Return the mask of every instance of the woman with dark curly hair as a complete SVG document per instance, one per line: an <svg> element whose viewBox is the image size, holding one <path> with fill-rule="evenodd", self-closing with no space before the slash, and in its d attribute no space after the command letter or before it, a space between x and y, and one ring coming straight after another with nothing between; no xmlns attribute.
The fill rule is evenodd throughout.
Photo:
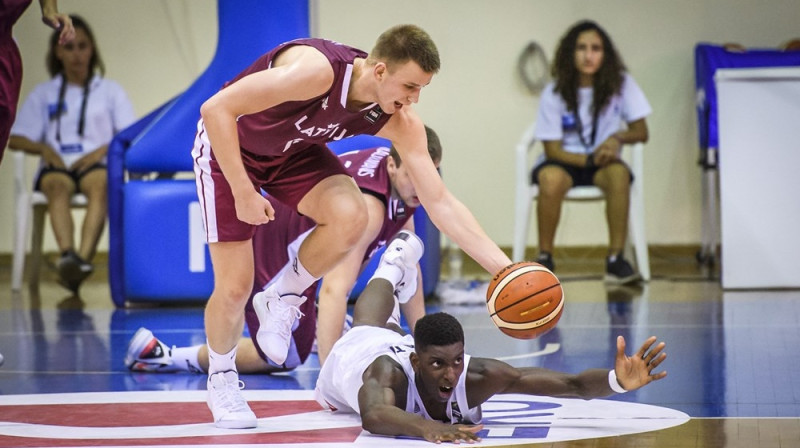
<svg viewBox="0 0 800 448"><path fill-rule="evenodd" d="M540 187L537 208L539 243L538 262L553 270L554 264L552 254L556 229L559 221L562 201L570 188L580 185L596 185L604 191L606 198L606 213L609 231L609 249L606 267L605 282L621 284L637 281L641 278L621 255L627 233L630 184L633 180L630 170L620 157L622 145L648 141L648 131L645 119L652 111L642 91L630 75L607 33L597 24L591 21L581 21L570 28L559 42L552 68L553 81L542 92L536 127L536 138L542 141L545 149L544 155L533 170L533 180Z"/></svg>

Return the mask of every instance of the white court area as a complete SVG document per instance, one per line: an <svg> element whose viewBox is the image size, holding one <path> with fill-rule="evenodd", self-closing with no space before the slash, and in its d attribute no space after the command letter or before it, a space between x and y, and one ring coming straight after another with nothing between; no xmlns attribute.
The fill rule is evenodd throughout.
<svg viewBox="0 0 800 448"><path fill-rule="evenodd" d="M240 446L328 448L359 446L377 446L391 440L391 447L430 446L425 440L374 436L361 430L359 417L351 414L335 414L319 408L309 390L245 390L244 394L259 417L259 426L251 430L228 430L216 428L206 419L205 391L108 392L1 396L0 404L0 446L12 446L12 442L25 446L104 446L113 447L134 446L164 447L203 446ZM608 400L559 399L518 395L500 395L483 405L485 427L481 433L483 441L473 446L513 446L633 434L667 428L685 423L689 418L686 414L664 407ZM269 416L264 416L263 409L270 409Z"/></svg>

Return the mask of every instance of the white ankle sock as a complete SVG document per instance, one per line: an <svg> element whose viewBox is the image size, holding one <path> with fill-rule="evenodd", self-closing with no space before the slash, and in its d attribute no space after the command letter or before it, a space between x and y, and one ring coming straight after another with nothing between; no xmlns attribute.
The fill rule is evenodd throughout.
<svg viewBox="0 0 800 448"><path fill-rule="evenodd" d="M403 270L397 266L390 264L380 264L373 274L372 278L379 278L384 279L388 281L395 287L399 283L403 276Z"/></svg>
<svg viewBox="0 0 800 448"><path fill-rule="evenodd" d="M319 279L310 274L300 261L299 257L294 256L282 270L275 283L275 291L281 295L290 294L299 295L315 282Z"/></svg>
<svg viewBox="0 0 800 448"><path fill-rule="evenodd" d="M179 371L202 372L203 370L199 363L198 358L199 351L202 345L194 345L196 346L182 347L173 347L171 351L171 356L173 364Z"/></svg>
<svg viewBox="0 0 800 448"><path fill-rule="evenodd" d="M217 354L207 343L209 356L209 370L208 372L209 376L218 372L231 371L237 371L235 363L236 353L238 346L234 346L232 350L225 354Z"/></svg>

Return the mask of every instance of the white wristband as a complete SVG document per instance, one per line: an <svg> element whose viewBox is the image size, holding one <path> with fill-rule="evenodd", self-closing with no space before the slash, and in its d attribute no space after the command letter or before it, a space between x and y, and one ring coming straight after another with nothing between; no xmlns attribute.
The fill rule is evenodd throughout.
<svg viewBox="0 0 800 448"><path fill-rule="evenodd" d="M628 391L622 387L619 383L614 369L610 369L608 377L609 385L612 390L617 393L624 393Z"/></svg>

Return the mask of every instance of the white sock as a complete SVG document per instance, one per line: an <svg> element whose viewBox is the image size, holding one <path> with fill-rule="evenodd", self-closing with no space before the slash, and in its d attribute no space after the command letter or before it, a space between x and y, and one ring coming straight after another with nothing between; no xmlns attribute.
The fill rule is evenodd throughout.
<svg viewBox="0 0 800 448"><path fill-rule="evenodd" d="M173 364L178 371L197 372L202 372L203 370L199 364L198 357L199 352L202 345L194 345L196 346L184 347L173 347L171 351L171 356Z"/></svg>
<svg viewBox="0 0 800 448"><path fill-rule="evenodd" d="M403 276L404 272L399 266L388 264L380 264L373 274L372 278L379 278L384 279L388 281L395 287L401 280Z"/></svg>
<svg viewBox="0 0 800 448"><path fill-rule="evenodd" d="M208 372L209 376L217 372L234 371L238 372L236 368L235 362L237 347L236 345L232 350L225 354L218 354L207 343L209 356L209 370Z"/></svg>
<svg viewBox="0 0 800 448"><path fill-rule="evenodd" d="M398 326L399 327L401 327L401 319L400 314L399 301L398 300L394 300L394 307L393 311L391 315L387 320L387 324L394 324Z"/></svg>
<svg viewBox="0 0 800 448"><path fill-rule="evenodd" d="M282 270L275 282L275 290L279 295L292 294L299 296L310 286L319 279L310 274L300 261L298 256L294 256Z"/></svg>

